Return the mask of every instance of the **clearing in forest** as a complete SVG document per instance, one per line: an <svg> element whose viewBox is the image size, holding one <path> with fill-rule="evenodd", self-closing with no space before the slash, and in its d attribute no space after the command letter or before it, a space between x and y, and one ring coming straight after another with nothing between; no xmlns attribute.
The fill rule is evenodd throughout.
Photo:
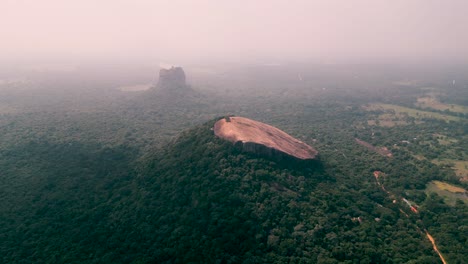
<svg viewBox="0 0 468 264"><path fill-rule="evenodd" d="M467 160L463 160L445 159L441 160L435 159L437 160L432 160L431 162L437 165L446 166L451 167L454 171L456 175L460 178L460 181L468 181L468 162Z"/></svg>
<svg viewBox="0 0 468 264"><path fill-rule="evenodd" d="M0 114L11 114L19 112L18 110L13 107L6 105L0 104Z"/></svg>
<svg viewBox="0 0 468 264"><path fill-rule="evenodd" d="M452 185L445 182L437 181L432 181L427 184L426 189L426 193L430 194L428 193L434 192L441 196L442 198L443 196L448 205L455 205L456 200L459 199L463 201L468 204L468 192L464 189L463 188Z"/></svg>
<svg viewBox="0 0 468 264"><path fill-rule="evenodd" d="M121 86L117 88L119 90L123 92L132 92L145 91L150 89L152 85L153 84L137 84L135 85L125 86Z"/></svg>
<svg viewBox="0 0 468 264"><path fill-rule="evenodd" d="M376 118L377 119L367 121L368 125L372 126L375 125L383 127L389 127L407 125L411 123L407 121L406 120L406 116L401 114L385 113L380 115Z"/></svg>
<svg viewBox="0 0 468 264"><path fill-rule="evenodd" d="M391 151L386 147L376 147L367 142L364 141L357 138L355 138L355 141L359 144L369 149L370 150L375 152L385 157L389 157L389 158L393 157L393 155Z"/></svg>
<svg viewBox="0 0 468 264"><path fill-rule="evenodd" d="M398 121L402 116L406 116L411 117L419 121L424 118L429 118L442 120L447 121L460 121L461 119L460 117L452 116L428 111L424 111L406 107L390 104L377 103L373 103L363 107L366 111L377 111L379 110L394 115L395 120Z"/></svg>
<svg viewBox="0 0 468 264"><path fill-rule="evenodd" d="M416 101L415 106L423 108L428 108L436 110L440 110L443 111L448 110L452 112L463 113L468 113L468 107L466 107L461 105L451 104L446 104L439 101L438 100L438 99L433 96L425 96L423 97L418 97L417 102Z"/></svg>
<svg viewBox="0 0 468 264"><path fill-rule="evenodd" d="M457 143L459 140L456 139L451 137L446 136L439 134L433 134L433 135L437 140L439 144L444 145L449 145Z"/></svg>

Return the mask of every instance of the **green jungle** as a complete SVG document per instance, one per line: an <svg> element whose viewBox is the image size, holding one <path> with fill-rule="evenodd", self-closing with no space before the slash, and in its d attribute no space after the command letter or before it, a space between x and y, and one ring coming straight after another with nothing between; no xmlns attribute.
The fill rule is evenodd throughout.
<svg viewBox="0 0 468 264"><path fill-rule="evenodd" d="M143 67L130 69L122 65L85 67L72 72L2 72L0 86L0 263L444 263L468 263L468 87L467 66L379 65L333 65L292 63L278 66L250 65L203 65L203 72L200 65L183 66L192 92L174 94L157 91L154 81L158 69ZM228 115L242 116L272 125L314 147L320 153L316 161L305 164L278 161L244 151L213 134L212 127L217 120ZM120 88L151 82L149 90L130 91Z"/></svg>

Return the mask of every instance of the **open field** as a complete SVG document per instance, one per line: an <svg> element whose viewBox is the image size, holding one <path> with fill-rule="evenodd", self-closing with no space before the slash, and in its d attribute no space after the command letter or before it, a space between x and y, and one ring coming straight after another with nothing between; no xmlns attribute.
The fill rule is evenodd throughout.
<svg viewBox="0 0 468 264"><path fill-rule="evenodd" d="M468 181L468 161L464 160L466 161L454 160L445 159L443 160L432 160L432 163L439 165L443 165L452 167L454 170L457 176L460 177L460 181Z"/></svg>
<svg viewBox="0 0 468 264"><path fill-rule="evenodd" d="M465 180L468 180L468 161L456 161L454 162L455 166L454 167L456 174Z"/></svg>
<svg viewBox="0 0 468 264"><path fill-rule="evenodd" d="M421 160L426 160L426 158L424 156L420 155L411 155L418 160L423 161Z"/></svg>
<svg viewBox="0 0 468 264"><path fill-rule="evenodd" d="M453 138L438 134L434 134L433 136L435 137L440 145L449 145L454 144L458 142L458 140Z"/></svg>
<svg viewBox="0 0 468 264"><path fill-rule="evenodd" d="M411 124L403 119L405 119L405 115L385 113L378 116L379 117L375 120L368 120L368 125L376 125L384 127L389 127L406 125Z"/></svg>
<svg viewBox="0 0 468 264"><path fill-rule="evenodd" d="M411 108L390 104L377 103L373 103L363 107L366 111L374 111L378 110L387 112L395 117L396 120L398 120L399 116L403 116L407 115L407 116L415 118L416 120L420 120L424 118L429 118L442 120L447 121L460 121L461 118L453 116L437 113L426 111L419 110ZM385 115L381 118L387 118Z"/></svg>
<svg viewBox="0 0 468 264"><path fill-rule="evenodd" d="M397 80L399 81L394 81L393 84L399 86L412 87L416 87L422 84L420 80Z"/></svg>
<svg viewBox="0 0 468 264"><path fill-rule="evenodd" d="M116 88L119 90L125 92L130 92L145 91L150 89L152 84L137 84L139 85L127 86L123 86Z"/></svg>
<svg viewBox="0 0 468 264"><path fill-rule="evenodd" d="M431 96L424 96L426 97L421 97L417 99L417 101L415 105L422 108L429 108L437 110L442 110L440 111L448 110L452 112L463 113L468 113L468 107L462 106L463 105L449 104L445 104L438 101L435 97Z"/></svg>
<svg viewBox="0 0 468 264"><path fill-rule="evenodd" d="M426 185L426 193L428 194L434 192L443 197L448 204L453 205L454 205L457 199L459 199L463 201L468 204L468 192L464 189L444 182L438 181L432 181Z"/></svg>
<svg viewBox="0 0 468 264"><path fill-rule="evenodd" d="M454 193L465 193L466 191L466 190L460 187L455 186L444 182L438 181L433 181L433 182L439 189L448 191Z"/></svg>
<svg viewBox="0 0 468 264"><path fill-rule="evenodd" d="M10 114L18 112L17 109L14 108L10 106L6 105L0 104L0 114Z"/></svg>

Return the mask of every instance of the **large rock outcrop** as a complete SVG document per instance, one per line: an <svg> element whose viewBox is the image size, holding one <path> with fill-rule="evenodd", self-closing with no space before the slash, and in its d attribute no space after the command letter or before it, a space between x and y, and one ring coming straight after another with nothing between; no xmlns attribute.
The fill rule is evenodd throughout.
<svg viewBox="0 0 468 264"><path fill-rule="evenodd" d="M149 90L148 93L144 94L142 100L144 103L153 107L180 107L185 108L197 103L201 97L200 93L192 89L192 87L186 83L185 73L182 67L173 67L169 68L161 68L159 71L159 78L158 83Z"/></svg>
<svg viewBox="0 0 468 264"><path fill-rule="evenodd" d="M257 154L270 157L281 160L293 158L299 160L312 160L316 159L318 153L314 148L274 127L264 123L241 117L226 117L216 122L213 129L216 136L234 143L235 145L240 146L243 150Z"/></svg>
<svg viewBox="0 0 468 264"><path fill-rule="evenodd" d="M151 100L157 100L159 105L164 104L187 103L187 99L188 100L199 97L199 93L192 89L186 82L186 78L184 70L180 67L172 67L167 69L163 68L160 70L158 83L151 89L153 93L157 96L157 99L151 96Z"/></svg>
<svg viewBox="0 0 468 264"><path fill-rule="evenodd" d="M184 70L180 67L172 67L168 69L166 69L162 68L159 73L159 80L157 86L162 89L187 89L188 87L186 83L186 78Z"/></svg>

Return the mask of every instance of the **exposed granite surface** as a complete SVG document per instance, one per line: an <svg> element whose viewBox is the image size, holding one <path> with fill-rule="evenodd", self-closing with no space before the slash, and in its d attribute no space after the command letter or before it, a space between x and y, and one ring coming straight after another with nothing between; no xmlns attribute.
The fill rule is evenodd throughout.
<svg viewBox="0 0 468 264"><path fill-rule="evenodd" d="M264 155L281 159L284 156L288 156L303 160L310 160L315 159L318 153L314 148L274 127L264 123L241 117L227 117L221 119L215 123L214 128L215 135L231 142L241 147L246 151L253 152L257 154Z"/></svg>

